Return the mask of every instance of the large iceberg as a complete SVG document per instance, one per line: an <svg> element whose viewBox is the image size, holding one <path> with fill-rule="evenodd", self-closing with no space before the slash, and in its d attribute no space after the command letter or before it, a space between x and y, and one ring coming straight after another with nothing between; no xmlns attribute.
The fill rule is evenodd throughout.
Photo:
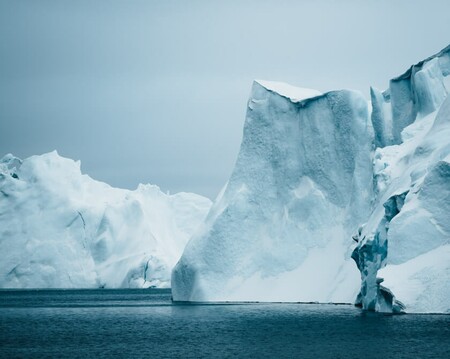
<svg viewBox="0 0 450 359"><path fill-rule="evenodd" d="M128 287L166 287L170 285L170 273L190 236L202 221L210 207L210 200L198 195L187 193L167 195L154 185L141 185L134 191L114 188L104 183L96 181L80 173L80 163L60 156L55 152L33 157L22 160L7 154L0 162L0 252L2 256L0 263L0 288L84 288L105 287L109 288Z"/></svg>
<svg viewBox="0 0 450 359"><path fill-rule="evenodd" d="M255 80L248 105L243 140L234 170L228 183L212 208L199 232L191 239L173 273L172 286L174 301L287 301L352 302L358 292L359 274L350 257L349 239L360 223L369 216L372 191L371 147L373 135L368 114L368 103L360 93L346 90L330 92L323 94L311 90L297 89L277 83Z"/></svg>
<svg viewBox="0 0 450 359"><path fill-rule="evenodd" d="M392 80L387 91L371 90L371 101L367 102L361 94L347 90L333 91L324 94L279 83L255 80L248 104L243 139L235 167L228 182L213 205L203 224L188 243L172 274L172 292L175 301L266 301L337 302L356 303L366 309L375 311L450 312L450 101L447 95L450 83L450 47L414 66L404 74Z"/></svg>

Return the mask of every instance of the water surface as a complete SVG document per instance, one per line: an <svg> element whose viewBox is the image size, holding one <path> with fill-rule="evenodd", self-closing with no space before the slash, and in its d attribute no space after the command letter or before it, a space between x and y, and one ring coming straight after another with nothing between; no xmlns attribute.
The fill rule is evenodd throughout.
<svg viewBox="0 0 450 359"><path fill-rule="evenodd" d="M144 290L70 290L0 291L0 358L56 357L73 358L109 358L113 357L148 358L314 358L450 358L450 315L387 315L363 312L354 306L338 305L292 304L173 305L170 300L170 290Z"/></svg>

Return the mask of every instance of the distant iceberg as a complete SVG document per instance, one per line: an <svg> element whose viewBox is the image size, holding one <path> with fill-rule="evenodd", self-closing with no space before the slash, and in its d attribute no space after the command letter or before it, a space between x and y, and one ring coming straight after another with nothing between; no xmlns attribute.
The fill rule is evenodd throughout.
<svg viewBox="0 0 450 359"><path fill-rule="evenodd" d="M163 194L157 186L141 185L134 191L113 188L104 183L96 181L80 173L80 163L60 156L55 152L37 156L33 156L23 161L11 155L6 155L0 162L0 252L2 256L0 263L0 288L71 288L168 287L170 283L170 273L189 238L204 218L211 204L209 199L191 193Z"/></svg>
<svg viewBox="0 0 450 359"><path fill-rule="evenodd" d="M258 301L355 303L369 310L392 312L450 312L450 101L447 95L450 88L450 46L437 54L414 66L404 74L391 81L389 90L382 92L371 88L371 102L367 102L360 93L348 90L332 91L325 94L276 82L255 81L249 99L242 143L235 167L227 184L213 205L203 224L188 243L172 274L172 292L175 301Z"/></svg>

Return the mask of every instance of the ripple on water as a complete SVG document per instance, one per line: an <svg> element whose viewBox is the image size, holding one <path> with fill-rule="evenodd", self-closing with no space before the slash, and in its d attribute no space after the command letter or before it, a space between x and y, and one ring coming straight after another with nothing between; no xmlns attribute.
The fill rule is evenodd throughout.
<svg viewBox="0 0 450 359"><path fill-rule="evenodd" d="M59 290L31 291L0 291L0 357L62 357L69 358L104 357L189 358L214 357L281 358L450 358L450 315L404 315L396 316L362 312L353 306L343 305L260 303L255 304L173 305L170 300L170 290L152 290Z"/></svg>

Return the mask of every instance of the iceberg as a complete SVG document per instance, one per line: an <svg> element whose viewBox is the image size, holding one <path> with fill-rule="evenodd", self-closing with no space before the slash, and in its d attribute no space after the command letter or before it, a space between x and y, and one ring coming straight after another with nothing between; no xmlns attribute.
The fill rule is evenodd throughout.
<svg viewBox="0 0 450 359"><path fill-rule="evenodd" d="M188 244L172 275L173 299L179 301L230 301L351 302L358 292L359 274L351 259L351 252L348 240L361 222L369 215L372 183L371 145L373 141L367 102L359 92L343 90L321 94L317 91L301 89L293 90L290 85L255 80L248 105L243 140L234 170L225 188L211 209L204 223Z"/></svg>
<svg viewBox="0 0 450 359"><path fill-rule="evenodd" d="M368 310L387 312L450 312L450 101L447 95L450 88L450 46L413 66L402 75L390 81L389 89L383 92L371 87L370 103L358 92L347 90L332 91L324 94L308 89L299 89L287 84L265 81L254 81L248 104L242 143L234 169L228 181L211 208L204 222L189 241L172 274L172 292L174 301L257 301L354 303Z"/></svg>
<svg viewBox="0 0 450 359"><path fill-rule="evenodd" d="M211 204L209 199L190 193L165 194L155 185L140 185L133 191L115 188L92 179L80 172L80 162L59 156L56 151L42 155L29 157L23 161L11 155L7 155L0 160L0 251L3 255L0 264L0 288L123 288L168 287L170 283L170 273L189 238L203 220Z"/></svg>

